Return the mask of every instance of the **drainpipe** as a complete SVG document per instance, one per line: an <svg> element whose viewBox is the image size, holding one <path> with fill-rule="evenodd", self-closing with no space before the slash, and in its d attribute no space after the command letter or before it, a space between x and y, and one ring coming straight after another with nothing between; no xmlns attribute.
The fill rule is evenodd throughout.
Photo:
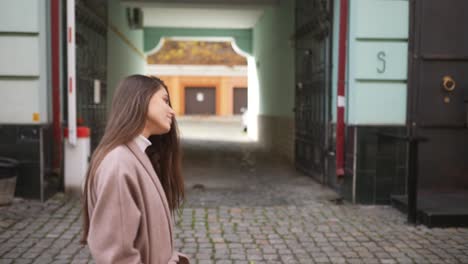
<svg viewBox="0 0 468 264"><path fill-rule="evenodd" d="M59 169L61 165L62 157L62 138L61 134L62 129L61 124L61 112L60 89L60 19L60 0L51 0L51 59L52 71L51 75L52 81L52 97L53 105L52 103L53 113L53 126L54 148L53 169Z"/></svg>
<svg viewBox="0 0 468 264"><path fill-rule="evenodd" d="M75 36L75 0L67 0L67 66L67 83L68 87L67 91L68 107L68 135L69 143L75 147L77 139L76 122L76 67Z"/></svg>
<svg viewBox="0 0 468 264"><path fill-rule="evenodd" d="M348 14L348 0L340 0L340 18L339 37L338 72L337 107L336 141L336 173L337 177L343 177L345 173L344 170L344 149L345 123L344 121L345 107L346 102L345 97L345 87L346 69L347 47L347 36Z"/></svg>

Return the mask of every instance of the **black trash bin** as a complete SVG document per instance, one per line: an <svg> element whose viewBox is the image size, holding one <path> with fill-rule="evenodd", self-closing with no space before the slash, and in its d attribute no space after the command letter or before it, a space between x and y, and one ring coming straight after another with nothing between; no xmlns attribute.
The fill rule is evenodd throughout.
<svg viewBox="0 0 468 264"><path fill-rule="evenodd" d="M0 157L0 205L7 205L11 203L13 199L15 191L18 172L19 161L4 157Z"/></svg>

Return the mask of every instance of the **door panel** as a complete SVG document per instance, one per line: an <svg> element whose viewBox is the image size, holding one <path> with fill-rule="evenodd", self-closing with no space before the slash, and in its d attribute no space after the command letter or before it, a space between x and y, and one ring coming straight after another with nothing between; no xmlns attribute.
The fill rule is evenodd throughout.
<svg viewBox="0 0 468 264"><path fill-rule="evenodd" d="M435 56L439 56L468 57L468 34L466 34L466 29L464 25L468 25L467 4L467 0L423 0L416 3L418 10L421 34L421 41L420 43L421 53L426 56L430 55Z"/></svg>
<svg viewBox="0 0 468 264"><path fill-rule="evenodd" d="M447 191L454 188L468 189L468 129L419 129L419 135L428 138L429 142L421 143L419 149L419 175L421 175L421 179L419 187L423 189L429 189L441 191Z"/></svg>
<svg viewBox="0 0 468 264"><path fill-rule="evenodd" d="M409 98L409 124L413 135L422 137L428 140L419 144L417 167L419 168L418 179L419 189L432 191L468 190L468 140L467 117L468 81L468 34L462 25L468 24L468 1L462 0L426 0L412 2L412 28L410 36L410 53Z"/></svg>
<svg viewBox="0 0 468 264"><path fill-rule="evenodd" d="M233 114L238 115L242 114L247 108L247 88L234 88L233 91Z"/></svg>
<svg viewBox="0 0 468 264"><path fill-rule="evenodd" d="M466 125L466 115L464 99L465 92L464 90L468 85L468 62L464 61L451 61L447 60L441 61L427 60L422 62L420 67L421 73L418 101L418 115L419 123L421 127L435 126L462 127ZM446 75L451 77L455 84L446 83L451 89L453 84L455 89L450 92L444 89L443 79Z"/></svg>
<svg viewBox="0 0 468 264"><path fill-rule="evenodd" d="M195 87L197 88L189 87L185 87L185 115L216 115L216 105L215 88L211 87Z"/></svg>

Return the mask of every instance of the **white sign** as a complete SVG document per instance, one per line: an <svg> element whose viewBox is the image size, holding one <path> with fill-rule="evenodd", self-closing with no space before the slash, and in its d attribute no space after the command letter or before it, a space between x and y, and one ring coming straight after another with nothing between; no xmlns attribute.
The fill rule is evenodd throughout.
<svg viewBox="0 0 468 264"><path fill-rule="evenodd" d="M204 94L200 92L198 92L196 96L196 100L199 102L203 102L204 100Z"/></svg>
<svg viewBox="0 0 468 264"><path fill-rule="evenodd" d="M99 104L101 101L101 91L100 80L96 79L94 81L94 102L95 104Z"/></svg>

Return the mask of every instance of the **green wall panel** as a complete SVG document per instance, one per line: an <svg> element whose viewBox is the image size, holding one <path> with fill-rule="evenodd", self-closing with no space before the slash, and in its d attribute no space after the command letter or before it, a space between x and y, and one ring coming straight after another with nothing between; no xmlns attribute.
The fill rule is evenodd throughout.
<svg viewBox="0 0 468 264"><path fill-rule="evenodd" d="M355 64L350 67L356 66L355 77L356 79L379 80L407 80L407 52L408 46L407 42L395 42L365 41L358 41L355 47L356 57L360 59L354 61Z"/></svg>
<svg viewBox="0 0 468 264"><path fill-rule="evenodd" d="M144 74L146 62L143 51L143 30L135 30L128 27L126 16L125 7L121 4L119 0L111 0L108 4L108 18L110 26L107 34L108 38L107 40L108 50L107 63L108 67L107 74L107 80L108 94L107 98L109 106L111 101L115 88L120 80L125 77L132 74Z"/></svg>
<svg viewBox="0 0 468 264"><path fill-rule="evenodd" d="M295 67L294 66L294 48L289 40L294 31L294 1L281 1L278 6L267 8L265 12L254 27L253 34L253 50L257 66L260 91L259 90L260 105L259 114L278 116L286 116L290 117L294 116L293 112L295 91L294 86Z"/></svg>
<svg viewBox="0 0 468 264"><path fill-rule="evenodd" d="M348 98L347 113L347 122L351 125L402 125L406 124L407 69L409 17L409 2L404 0L358 0L350 2L349 28L348 65L348 84L346 93Z"/></svg>
<svg viewBox="0 0 468 264"><path fill-rule="evenodd" d="M358 0L356 1L350 1L357 6L355 6L354 20L356 24L356 38L382 38L386 39L390 38L397 39L408 39L409 11L408 0Z"/></svg>
<svg viewBox="0 0 468 264"><path fill-rule="evenodd" d="M0 75L7 76L39 76L41 68L40 55L43 51L38 44L39 40L39 35L0 35L0 56L2 62L0 64Z"/></svg>
<svg viewBox="0 0 468 264"><path fill-rule="evenodd" d="M50 101L51 97L51 91L49 83L50 67L50 48L49 44L50 36L49 12L50 8L49 1L43 0L28 1L24 0L16 1L0 1L0 104L5 110L0 113L0 124L41 124L50 123L52 114ZM35 113L39 114L39 120L34 118Z"/></svg>
<svg viewBox="0 0 468 264"><path fill-rule="evenodd" d="M353 109L349 117L349 122L353 124L359 123L365 120L367 124L373 125L396 124L401 122L401 120L405 120L406 114L406 108L400 106L406 105L406 98L407 94L406 83L376 82L357 82L354 88L354 91L349 99L349 108Z"/></svg>
<svg viewBox="0 0 468 264"><path fill-rule="evenodd" d="M39 5L44 3L36 0L17 0L11 1L1 1L0 8L0 32L20 32L37 33L39 30L39 15L37 11L39 9Z"/></svg>

